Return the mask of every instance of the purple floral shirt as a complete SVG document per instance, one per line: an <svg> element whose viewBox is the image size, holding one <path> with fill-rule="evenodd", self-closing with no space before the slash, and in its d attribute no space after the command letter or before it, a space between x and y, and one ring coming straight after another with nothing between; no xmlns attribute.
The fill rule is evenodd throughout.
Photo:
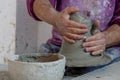
<svg viewBox="0 0 120 80"><path fill-rule="evenodd" d="M67 7L69 7L73 6L79 8L80 13L87 15L91 20L95 20L97 19L101 21L101 25L99 26L99 30L103 31L104 30L109 27L109 26L113 24L117 24L120 25L120 0L49 0L53 7L58 11L60 11L66 8ZM53 28L52 33L52 38L47 41L50 42L56 45L61 46L62 39L61 37L55 28ZM27 0L27 5L28 11L31 17L32 16L35 20L39 20L40 21L40 19L38 19L35 15L33 11L33 4L34 0ZM119 44L117 47L120 49Z"/></svg>

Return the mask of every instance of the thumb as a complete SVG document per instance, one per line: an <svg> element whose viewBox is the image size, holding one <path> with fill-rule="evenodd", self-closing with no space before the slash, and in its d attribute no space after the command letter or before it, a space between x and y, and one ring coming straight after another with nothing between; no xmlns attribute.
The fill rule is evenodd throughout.
<svg viewBox="0 0 120 80"><path fill-rule="evenodd" d="M64 12L68 14L74 13L79 11L79 9L75 7L68 7L64 9Z"/></svg>
<svg viewBox="0 0 120 80"><path fill-rule="evenodd" d="M101 31L97 28L100 26L100 21L98 20L96 20L93 25L91 31L92 35L100 32Z"/></svg>
<svg viewBox="0 0 120 80"><path fill-rule="evenodd" d="M100 21L98 20L96 20L94 24L94 25L97 29L100 25Z"/></svg>

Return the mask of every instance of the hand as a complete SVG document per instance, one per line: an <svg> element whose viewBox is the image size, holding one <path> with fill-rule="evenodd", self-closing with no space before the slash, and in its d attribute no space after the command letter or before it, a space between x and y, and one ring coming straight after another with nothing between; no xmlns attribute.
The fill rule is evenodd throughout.
<svg viewBox="0 0 120 80"><path fill-rule="evenodd" d="M102 32L99 31L99 33L97 29L97 33L92 36L88 37L84 43L83 42L83 46L87 52L91 52L93 56L94 55L98 55L102 53L102 51L103 53L106 47L106 43L105 36ZM96 21L96 25L99 26L99 21Z"/></svg>
<svg viewBox="0 0 120 80"><path fill-rule="evenodd" d="M55 25L57 30L63 38L65 40L70 43L75 43L75 40L79 40L83 38L82 34L86 33L87 31L86 25L78 23L69 19L70 18L70 14L78 11L78 9L73 7L71 7L64 9L64 10L57 14L54 18Z"/></svg>

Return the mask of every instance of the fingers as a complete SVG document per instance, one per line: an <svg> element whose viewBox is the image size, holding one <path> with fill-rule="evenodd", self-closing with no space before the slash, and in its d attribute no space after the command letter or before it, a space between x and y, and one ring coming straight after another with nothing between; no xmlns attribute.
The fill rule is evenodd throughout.
<svg viewBox="0 0 120 80"><path fill-rule="evenodd" d="M97 28L100 26L100 21L98 20L96 20L93 25L92 28L92 34L95 34L100 32L101 31Z"/></svg>
<svg viewBox="0 0 120 80"><path fill-rule="evenodd" d="M103 45L98 45L96 46L90 47L86 47L85 51L86 50L88 52L94 52L100 50L104 50L104 49Z"/></svg>
<svg viewBox="0 0 120 80"><path fill-rule="evenodd" d="M88 52L91 52L92 55L98 55L102 53L102 51L103 53L105 49L104 45L96 45L98 46L88 47L84 49Z"/></svg>
<svg viewBox="0 0 120 80"><path fill-rule="evenodd" d="M88 27L84 24L81 24L71 20L68 21L69 26L75 28L79 28L86 29Z"/></svg>
<svg viewBox="0 0 120 80"><path fill-rule="evenodd" d="M63 36L63 40L64 38L67 42L71 43L75 43L75 40L80 40L84 38L82 34L87 32L87 30L86 29L80 30L82 29L70 28L69 29Z"/></svg>
<svg viewBox="0 0 120 80"><path fill-rule="evenodd" d="M70 43L75 43L75 40L79 40L84 38L82 37L84 36L75 34L70 33L66 33L64 37L63 35L63 39Z"/></svg>
<svg viewBox="0 0 120 80"><path fill-rule="evenodd" d="M83 34L89 31L87 30L89 29L84 29L72 28L68 28L68 32L74 34Z"/></svg>
<svg viewBox="0 0 120 80"><path fill-rule="evenodd" d="M103 34L101 33L99 33L90 37L85 40L86 42L83 43L83 46L87 52L91 52L93 54L91 55L96 55L100 54L104 51L106 46L106 42Z"/></svg>
<svg viewBox="0 0 120 80"><path fill-rule="evenodd" d="M104 34L100 33L99 33L95 34L95 35L90 37L86 39L86 43L87 42L95 40L99 40L105 37Z"/></svg>
<svg viewBox="0 0 120 80"><path fill-rule="evenodd" d="M74 43L76 41L74 40L79 40L83 38L82 35L83 34L87 32L88 31L86 25L78 23L69 19L71 13L74 13L79 11L79 9L74 7L69 7L65 9L58 15L59 19L58 17L59 21L57 21L57 25L56 23L58 30L58 32L62 35L63 39L64 39L70 43Z"/></svg>
<svg viewBox="0 0 120 80"><path fill-rule="evenodd" d="M98 55L104 52L104 50L98 50L94 52L92 52L92 55Z"/></svg>
<svg viewBox="0 0 120 80"><path fill-rule="evenodd" d="M71 14L79 11L79 9L74 7L68 7L64 9L61 13L63 18L69 19L70 15Z"/></svg>
<svg viewBox="0 0 120 80"><path fill-rule="evenodd" d="M65 9L62 11L63 18L65 18L67 23L67 26L71 27L82 28L87 28L86 25L82 24L79 23L74 21L70 20L69 19L71 13L74 13L79 11L79 9L74 7L69 7ZM69 15L69 16L68 17L68 15Z"/></svg>
<svg viewBox="0 0 120 80"><path fill-rule="evenodd" d="M75 40L71 39L67 38L69 37L63 36L63 39L68 42L72 44L76 43L75 42Z"/></svg>
<svg viewBox="0 0 120 80"><path fill-rule="evenodd" d="M87 29L83 29L73 28L67 28L65 32L62 36L65 36L62 38L71 43L73 43L73 40L79 40L83 39L83 34L87 32ZM71 40L72 40L72 41L71 42Z"/></svg>
<svg viewBox="0 0 120 80"><path fill-rule="evenodd" d="M83 44L84 47L87 52L92 52L93 55L97 55L102 53L105 49L105 44L103 44L104 42L104 40L98 40L100 41L95 41L87 42Z"/></svg>
<svg viewBox="0 0 120 80"><path fill-rule="evenodd" d="M69 39L78 40L82 39L84 37L81 35L74 34L68 33L66 33L66 35Z"/></svg>
<svg viewBox="0 0 120 80"><path fill-rule="evenodd" d="M69 21L69 16L64 14L60 15L63 17L60 17L64 19L65 26L76 28L86 29L88 27L84 24L81 24L77 22L70 20Z"/></svg>
<svg viewBox="0 0 120 80"><path fill-rule="evenodd" d="M79 9L74 7L68 7L64 9L63 12L69 14L74 13L79 11Z"/></svg>
<svg viewBox="0 0 120 80"><path fill-rule="evenodd" d="M83 43L83 47L86 47L97 46L97 45L105 43L105 40L104 39L100 39L100 40L91 41L89 42L85 42Z"/></svg>
<svg viewBox="0 0 120 80"><path fill-rule="evenodd" d="M100 25L100 21L98 20L96 20L94 24L94 25L97 29Z"/></svg>

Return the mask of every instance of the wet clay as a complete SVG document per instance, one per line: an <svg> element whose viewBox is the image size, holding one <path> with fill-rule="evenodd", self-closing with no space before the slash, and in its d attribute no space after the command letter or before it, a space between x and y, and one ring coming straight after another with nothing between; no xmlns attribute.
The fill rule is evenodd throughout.
<svg viewBox="0 0 120 80"><path fill-rule="evenodd" d="M106 55L105 56L102 52L102 55L95 56L91 55L91 54L90 52L86 52L82 46L82 45L86 38L91 36L95 34L95 26L93 26L93 22L86 16L79 13L73 13L75 14L71 14L70 19L74 21L79 23L84 24L87 26L88 32L83 35L84 37L84 39L80 40L75 40L77 41L73 44L68 43L67 41L63 40L62 45L60 52L60 54L62 54L66 57L67 63L66 62L67 66L72 67L83 67L92 66L96 66L106 64L110 62L111 60L111 58Z"/></svg>
<svg viewBox="0 0 120 80"><path fill-rule="evenodd" d="M34 54L30 55L20 55L17 61L28 62L48 62L57 61L59 59L58 55L51 55L53 54L45 55L39 55Z"/></svg>

